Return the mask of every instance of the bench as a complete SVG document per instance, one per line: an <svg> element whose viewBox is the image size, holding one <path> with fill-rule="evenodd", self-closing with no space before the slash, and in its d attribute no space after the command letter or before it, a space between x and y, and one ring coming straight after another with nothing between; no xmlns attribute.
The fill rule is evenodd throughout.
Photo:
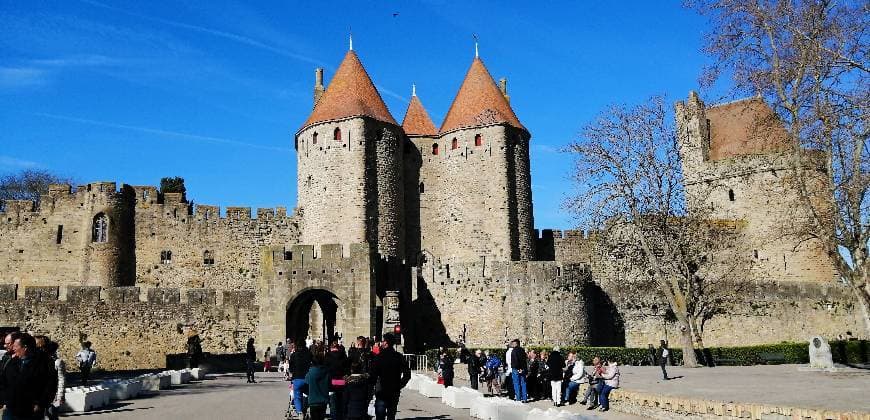
<svg viewBox="0 0 870 420"><path fill-rule="evenodd" d="M764 364L784 364L786 361L785 355L782 353L759 353L759 361Z"/></svg>
<svg viewBox="0 0 870 420"><path fill-rule="evenodd" d="M725 365L729 365L734 366L739 364L739 362L737 359L729 358L724 358L714 357L714 363L716 366Z"/></svg>

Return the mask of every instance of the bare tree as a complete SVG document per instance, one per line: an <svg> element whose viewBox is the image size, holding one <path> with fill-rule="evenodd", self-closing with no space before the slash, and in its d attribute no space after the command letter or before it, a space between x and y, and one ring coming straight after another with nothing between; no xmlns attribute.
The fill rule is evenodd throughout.
<svg viewBox="0 0 870 420"><path fill-rule="evenodd" d="M48 188L50 184L72 184L72 180L47 171L39 170L32 170L28 169L17 173L6 175L0 178L0 208L2 208L6 200L29 200L35 202L38 207L41 195L48 193Z"/></svg>
<svg viewBox="0 0 870 420"><path fill-rule="evenodd" d="M842 280L850 286L861 305L868 333L870 333L870 297L868 247L870 232L867 191L870 181L868 153L868 110L870 106L870 66L868 62L868 47L870 3L862 1L795 0L692 0L686 4L709 16L712 28L707 36L705 51L715 60L702 77L702 83L712 83L728 73L734 81L734 95L758 94L771 104L793 140L795 153L791 153L790 162L796 174L795 185L802 204L801 214L807 214L793 232L805 238L819 241L833 262ZM824 152L824 175L820 178L817 171L807 170L812 154L801 152L807 149Z"/></svg>
<svg viewBox="0 0 870 420"><path fill-rule="evenodd" d="M593 228L603 228L604 232L599 238L603 247L637 272L640 281L652 281L676 317L680 331L685 366L698 366L694 349L703 349L702 327L705 321L724 311L724 307L734 301L734 288L722 285L735 279L738 268L747 268L743 259L722 256L726 254L740 255L733 250L740 227L739 223L710 220L703 211L710 207L696 204L705 202L708 191L699 190L688 197L683 184L676 132L661 97L653 97L646 103L633 108L613 106L588 125L568 149L576 158L575 179L579 188L578 195L567 201L566 206Z"/></svg>

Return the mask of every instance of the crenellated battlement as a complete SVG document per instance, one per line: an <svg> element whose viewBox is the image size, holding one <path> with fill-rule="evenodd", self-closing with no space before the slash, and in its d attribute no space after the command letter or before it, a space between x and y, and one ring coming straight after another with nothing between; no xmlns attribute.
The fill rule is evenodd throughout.
<svg viewBox="0 0 870 420"><path fill-rule="evenodd" d="M325 274L327 272L334 272L339 273L343 270L350 271L358 269L363 269L367 270L371 263L372 253L367 243L350 244L347 250L340 244L324 244L319 246L309 245L274 246L268 247L275 269L280 275L284 276Z"/></svg>
<svg viewBox="0 0 870 420"><path fill-rule="evenodd" d="M160 305L188 305L195 306L202 305L248 309L255 309L255 290L220 290L209 288L164 288L142 287L60 286L21 286L17 284L0 284L0 303L17 301L26 303L49 302L59 302L71 304L94 304L102 302L109 304L137 304L142 303Z"/></svg>

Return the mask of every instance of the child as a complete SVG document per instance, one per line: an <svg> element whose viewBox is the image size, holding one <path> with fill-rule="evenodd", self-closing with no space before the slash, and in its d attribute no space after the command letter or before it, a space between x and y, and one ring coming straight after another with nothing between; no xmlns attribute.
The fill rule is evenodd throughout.
<svg viewBox="0 0 870 420"><path fill-rule="evenodd" d="M362 364L355 360L351 363L350 374L345 377L346 384L345 387L345 406L346 420L364 420L369 418L368 413L368 407L371 396L369 392L370 388L368 384L368 375L363 373Z"/></svg>

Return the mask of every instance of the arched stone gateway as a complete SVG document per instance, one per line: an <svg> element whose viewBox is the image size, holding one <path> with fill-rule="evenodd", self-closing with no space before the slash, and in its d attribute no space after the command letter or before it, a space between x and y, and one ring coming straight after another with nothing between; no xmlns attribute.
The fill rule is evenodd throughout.
<svg viewBox="0 0 870 420"><path fill-rule="evenodd" d="M376 291L372 254L367 244L351 244L347 249L340 245L322 245L316 248L309 245L273 246L263 248L261 254L262 268L258 282L257 297L259 317L258 329L256 338L258 347L273 346L284 339L303 340L313 331L312 338L324 338L339 332L346 342L358 336L369 336L378 335L381 329L378 314L380 300Z"/></svg>
<svg viewBox="0 0 870 420"><path fill-rule="evenodd" d="M342 328L337 328L337 316L339 304L339 299L330 291L323 289L309 289L300 293L287 304L286 321L286 337L297 343L309 336L327 342L338 332L342 332Z"/></svg>

